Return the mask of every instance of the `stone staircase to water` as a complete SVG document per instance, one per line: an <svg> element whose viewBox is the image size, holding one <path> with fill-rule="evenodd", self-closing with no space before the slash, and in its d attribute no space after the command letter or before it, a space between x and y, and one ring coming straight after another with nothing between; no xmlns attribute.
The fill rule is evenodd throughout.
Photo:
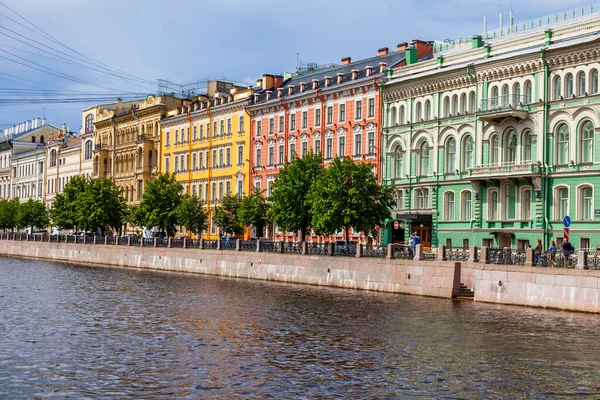
<svg viewBox="0 0 600 400"><path fill-rule="evenodd" d="M473 290L462 283L460 285L460 290L458 295L456 298L460 300L474 300L474 294Z"/></svg>

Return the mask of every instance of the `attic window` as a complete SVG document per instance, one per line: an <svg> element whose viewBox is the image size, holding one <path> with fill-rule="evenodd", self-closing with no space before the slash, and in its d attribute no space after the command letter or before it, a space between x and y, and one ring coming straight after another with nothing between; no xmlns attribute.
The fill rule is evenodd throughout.
<svg viewBox="0 0 600 400"><path fill-rule="evenodd" d="M379 73L384 73L386 69L387 65L386 63L382 62L380 63L379 64Z"/></svg>
<svg viewBox="0 0 600 400"><path fill-rule="evenodd" d="M325 78L325 87L329 87L331 84L331 77L327 76Z"/></svg>
<svg viewBox="0 0 600 400"><path fill-rule="evenodd" d="M313 79L312 82L312 89L315 90L318 88L318 81L317 79Z"/></svg>
<svg viewBox="0 0 600 400"><path fill-rule="evenodd" d="M289 85L288 88L288 95L293 95L294 93L294 85Z"/></svg>
<svg viewBox="0 0 600 400"><path fill-rule="evenodd" d="M266 100L270 100L271 98L271 96L272 92L270 91L266 91Z"/></svg>
<svg viewBox="0 0 600 400"><path fill-rule="evenodd" d="M284 97L283 96L283 90L282 88L278 88L277 90L277 94L278 98Z"/></svg>
<svg viewBox="0 0 600 400"><path fill-rule="evenodd" d="M337 73L337 84L341 84L343 81L343 74L341 73Z"/></svg>
<svg viewBox="0 0 600 400"><path fill-rule="evenodd" d="M305 91L306 87L306 83L305 82L301 82L300 85L300 91L301 93Z"/></svg>
<svg viewBox="0 0 600 400"><path fill-rule="evenodd" d="M372 71L373 67L371 66L366 66L365 68L366 72L366 76L368 77L372 75Z"/></svg>
<svg viewBox="0 0 600 400"><path fill-rule="evenodd" d="M358 70L353 69L351 72L352 76L352 80L356 80L357 79L358 71Z"/></svg>

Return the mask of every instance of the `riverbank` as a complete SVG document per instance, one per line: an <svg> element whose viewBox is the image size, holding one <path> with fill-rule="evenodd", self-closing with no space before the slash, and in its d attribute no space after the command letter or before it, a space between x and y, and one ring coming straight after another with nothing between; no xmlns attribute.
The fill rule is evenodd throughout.
<svg viewBox="0 0 600 400"><path fill-rule="evenodd" d="M454 262L438 260L423 261L377 258L341 257L207 249L142 247L97 244L36 242L12 240L0 240L0 254L11 256L135 268L205 274L232 277L375 291L447 298L457 297L461 284L473 289L475 301L600 313L600 270L567 269L495 265L472 262Z"/></svg>

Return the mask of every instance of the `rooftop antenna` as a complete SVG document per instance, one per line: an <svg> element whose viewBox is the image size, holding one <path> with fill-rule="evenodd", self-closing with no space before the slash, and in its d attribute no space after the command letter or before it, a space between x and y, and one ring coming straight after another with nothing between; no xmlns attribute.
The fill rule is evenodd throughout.
<svg viewBox="0 0 600 400"><path fill-rule="evenodd" d="M512 28L514 24L514 13L512 5L512 0L510 3L510 7L509 26L509 30L512 31Z"/></svg>
<svg viewBox="0 0 600 400"><path fill-rule="evenodd" d="M486 13L485 0L483 2L483 22L483 33L485 34L487 31L487 17Z"/></svg>
<svg viewBox="0 0 600 400"><path fill-rule="evenodd" d="M300 68L299 53L299 51L297 51L297 63L296 70L298 71Z"/></svg>
<svg viewBox="0 0 600 400"><path fill-rule="evenodd" d="M500 9L499 20L499 24L500 34L502 34L503 22L502 4L501 0L500 3Z"/></svg>

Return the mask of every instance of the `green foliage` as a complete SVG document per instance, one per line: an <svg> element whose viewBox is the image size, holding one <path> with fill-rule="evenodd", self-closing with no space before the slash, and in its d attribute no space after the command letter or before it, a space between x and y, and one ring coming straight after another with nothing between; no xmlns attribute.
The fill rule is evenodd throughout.
<svg viewBox="0 0 600 400"><path fill-rule="evenodd" d="M52 223L60 229L73 229L78 225L77 216L77 199L80 194L84 192L88 183L84 177L78 176L74 176L64 188L63 192L57 195L52 205L51 214Z"/></svg>
<svg viewBox="0 0 600 400"><path fill-rule="evenodd" d="M277 175L272 187L271 195L269 198L270 206L269 215L274 224L286 231L293 231L300 230L302 235L312 226L312 217L310 213L310 202L308 198L308 194L311 188L316 181L323 173L323 168L321 164L321 155L310 153L301 158L296 158L285 166Z"/></svg>
<svg viewBox="0 0 600 400"><path fill-rule="evenodd" d="M18 198L14 198L10 200L0 199L0 229L7 230L12 230L17 227L17 217L20 205L20 202Z"/></svg>
<svg viewBox="0 0 600 400"><path fill-rule="evenodd" d="M245 226L240 223L238 216L241 200L236 196L225 196L220 205L215 207L213 216L213 220L220 229L222 233L236 234L238 235L243 234Z"/></svg>
<svg viewBox="0 0 600 400"><path fill-rule="evenodd" d="M353 228L354 232L363 231L367 234L375 234L375 227L390 216L390 209L393 205L392 188L380 186L371 170L371 166L367 164L356 164L348 157L341 159L336 157L311 188L308 198L310 203L310 212L312 219L312 227L318 234L330 235L343 229Z"/></svg>
<svg viewBox="0 0 600 400"><path fill-rule="evenodd" d="M106 230L110 227L119 229L127 217L128 211L126 201L122 195L121 190L112 180L106 179L91 179L85 186L84 191L77 196L76 205L76 217L77 225L87 231L95 232L99 229Z"/></svg>
<svg viewBox="0 0 600 400"><path fill-rule="evenodd" d="M33 228L44 229L49 225L49 220L48 211L43 203L40 201L29 199L18 207L16 222L18 227L27 227L31 228L31 233L33 233Z"/></svg>
<svg viewBox="0 0 600 400"><path fill-rule="evenodd" d="M183 186L180 183L176 182L174 174L166 173L158 176L153 182L148 182L140 204L135 213L134 217L138 226L155 227L162 231L166 232L168 236L174 236L178 222L177 209L181 203Z"/></svg>
<svg viewBox="0 0 600 400"><path fill-rule="evenodd" d="M238 219L241 226L246 227L251 225L257 229L257 232L261 232L264 227L268 222L268 213L269 207L261 190L255 189L252 195L243 197L240 202L240 206L238 212Z"/></svg>
<svg viewBox="0 0 600 400"><path fill-rule="evenodd" d="M197 235L207 228L208 216L206 210L203 208L204 202L194 195L195 196L184 195L177 209L177 219L179 224L186 227L187 230Z"/></svg>

